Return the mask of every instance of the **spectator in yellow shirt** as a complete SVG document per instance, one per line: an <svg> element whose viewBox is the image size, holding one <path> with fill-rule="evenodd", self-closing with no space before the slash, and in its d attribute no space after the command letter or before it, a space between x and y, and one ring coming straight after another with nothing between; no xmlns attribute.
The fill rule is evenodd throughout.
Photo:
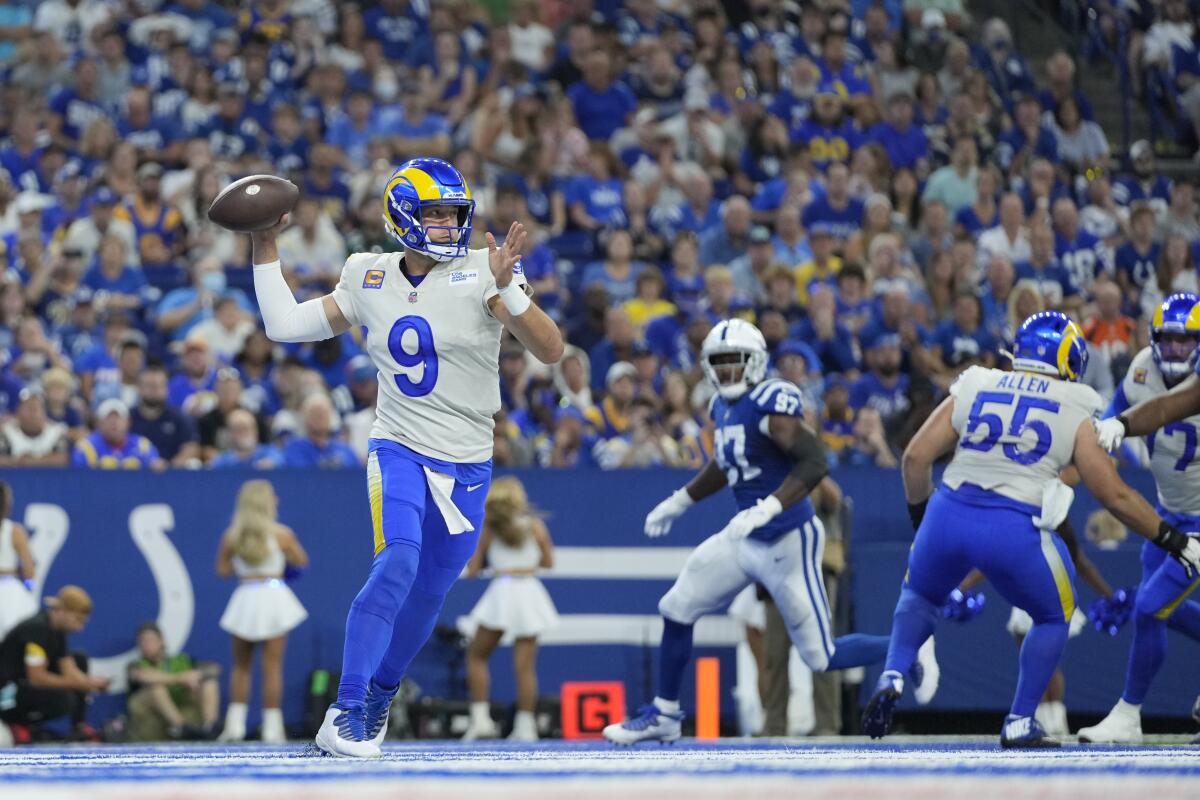
<svg viewBox="0 0 1200 800"><path fill-rule="evenodd" d="M809 233L814 258L797 266L794 271L799 305L808 307L811 289L814 283L828 284L831 288L836 286L836 277L842 266L842 260L834 254L835 240L826 229L816 228Z"/></svg>
<svg viewBox="0 0 1200 800"><path fill-rule="evenodd" d="M664 298L666 283L660 269L648 265L637 277L635 285L636 294L634 298L626 301L623 305L630 319L640 332L644 331L647 324L657 318L675 314L676 306Z"/></svg>

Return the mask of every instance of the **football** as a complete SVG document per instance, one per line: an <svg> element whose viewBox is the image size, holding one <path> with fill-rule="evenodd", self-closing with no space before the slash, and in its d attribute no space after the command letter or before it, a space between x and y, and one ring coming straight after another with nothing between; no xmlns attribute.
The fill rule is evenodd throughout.
<svg viewBox="0 0 1200 800"><path fill-rule="evenodd" d="M209 219L223 227L236 232L250 232L264 230L273 226L295 206L299 193L298 187L289 180L266 174L246 176L232 183L219 193L213 201L208 211Z"/></svg>

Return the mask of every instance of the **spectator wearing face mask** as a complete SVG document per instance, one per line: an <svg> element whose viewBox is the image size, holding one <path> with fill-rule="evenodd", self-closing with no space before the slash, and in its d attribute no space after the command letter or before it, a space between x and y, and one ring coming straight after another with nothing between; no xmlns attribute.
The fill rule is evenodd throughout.
<svg viewBox="0 0 1200 800"><path fill-rule="evenodd" d="M248 314L253 313L254 307L244 292L236 288L228 288L221 263L216 258L205 258L196 262L193 268L193 285L173 290L164 296L155 310L155 319L158 329L175 341L183 341L194 327L203 321L214 318L216 302L223 297L232 297L242 311Z"/></svg>

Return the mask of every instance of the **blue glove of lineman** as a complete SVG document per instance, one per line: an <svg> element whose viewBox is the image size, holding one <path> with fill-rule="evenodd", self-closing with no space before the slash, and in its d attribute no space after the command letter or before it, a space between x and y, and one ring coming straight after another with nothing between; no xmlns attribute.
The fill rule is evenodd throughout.
<svg viewBox="0 0 1200 800"><path fill-rule="evenodd" d="M1088 619L1096 630L1107 633L1111 636L1115 636L1132 615L1136 596L1136 587L1117 589L1110 598L1099 598L1090 604L1087 613Z"/></svg>
<svg viewBox="0 0 1200 800"><path fill-rule="evenodd" d="M958 622L968 622L980 614L985 604L985 596L982 592L974 591L963 592L959 589L955 588L944 603L942 610L943 617L948 620Z"/></svg>

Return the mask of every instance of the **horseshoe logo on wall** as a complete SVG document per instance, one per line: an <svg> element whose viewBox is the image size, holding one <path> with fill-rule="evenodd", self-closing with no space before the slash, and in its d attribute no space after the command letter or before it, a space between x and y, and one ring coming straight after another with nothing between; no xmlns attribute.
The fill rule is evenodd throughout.
<svg viewBox="0 0 1200 800"><path fill-rule="evenodd" d="M167 534L174 526L174 515L170 505L160 504L137 505L129 515L128 526L132 540L147 562L155 583L159 599L157 623L163 634L166 649L170 654L179 652L188 639L194 619L194 594L187 568ZM54 504L32 503L25 508L24 523L31 533L30 547L37 567L33 590L35 597L41 597L45 580L54 559L65 543L69 533L70 521L64 509ZM109 693L124 693L127 688L126 672L128 665L138 654L135 648L114 656L90 658L90 674L111 679Z"/></svg>

